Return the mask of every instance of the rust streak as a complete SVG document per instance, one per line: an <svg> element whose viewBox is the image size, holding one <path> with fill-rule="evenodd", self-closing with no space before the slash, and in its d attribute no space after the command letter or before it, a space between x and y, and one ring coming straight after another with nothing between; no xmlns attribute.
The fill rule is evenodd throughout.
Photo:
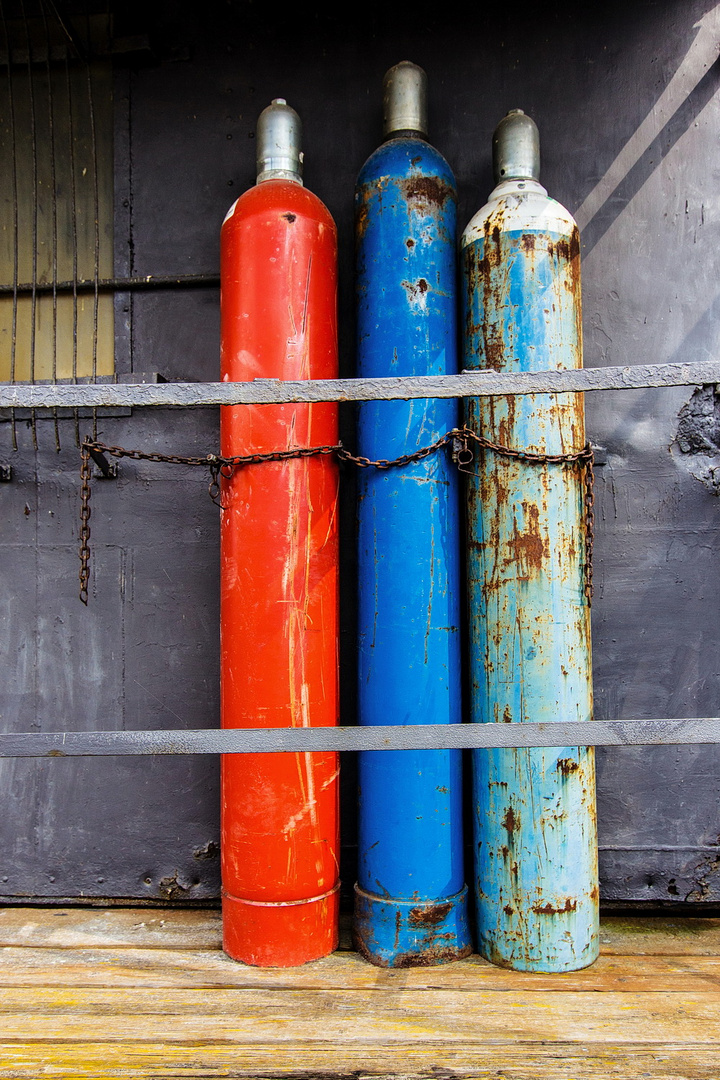
<svg viewBox="0 0 720 1080"><path fill-rule="evenodd" d="M554 906L548 901L542 906L538 903L532 907L533 912L537 914L544 914L551 915L575 912L577 908L577 901L568 897L565 901L564 906Z"/></svg>
<svg viewBox="0 0 720 1080"><path fill-rule="evenodd" d="M514 561L524 565L528 575L533 571L538 572L542 570L543 560L549 558L549 546L546 537L541 536L539 524L539 509L536 504L525 502L522 503L527 525L526 531L522 532L518 529L516 518L513 523L513 537L507 544L513 555L505 560L505 566L509 566Z"/></svg>
<svg viewBox="0 0 720 1080"><path fill-rule="evenodd" d="M442 922L450 912L452 908L452 904L449 902L441 904L425 907L416 907L411 909L408 916L409 924L413 926L435 926Z"/></svg>
<svg viewBox="0 0 720 1080"><path fill-rule="evenodd" d="M425 177L419 176L400 180L399 185L407 201L419 204L418 209L423 208L429 213L435 208L441 209L447 200L455 196L453 188L441 179L437 177Z"/></svg>

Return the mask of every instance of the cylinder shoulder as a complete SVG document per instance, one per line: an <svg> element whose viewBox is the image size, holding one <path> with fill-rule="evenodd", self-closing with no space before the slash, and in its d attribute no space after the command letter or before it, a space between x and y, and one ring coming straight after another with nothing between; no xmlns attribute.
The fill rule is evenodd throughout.
<svg viewBox="0 0 720 1080"><path fill-rule="evenodd" d="M574 218L564 206L549 196L539 184L533 184L530 189L518 190L516 185L502 183L492 194L489 201L475 214L463 232L461 246L465 248L496 228L503 232L527 230L570 236L577 228Z"/></svg>
<svg viewBox="0 0 720 1080"><path fill-rule="evenodd" d="M224 225L228 225L231 221L275 212L295 214L308 220L313 220L335 231L335 222L325 204L313 193L298 183L282 179L271 179L263 182L249 189L240 196L230 209L225 219Z"/></svg>
<svg viewBox="0 0 720 1080"><path fill-rule="evenodd" d="M442 183L454 196L456 189L455 177L448 163L440 152L423 139L410 137L400 137L389 140L381 145L366 161L359 174L357 182L357 187L374 182L384 177L396 178L410 181L414 178L433 177L439 179Z"/></svg>

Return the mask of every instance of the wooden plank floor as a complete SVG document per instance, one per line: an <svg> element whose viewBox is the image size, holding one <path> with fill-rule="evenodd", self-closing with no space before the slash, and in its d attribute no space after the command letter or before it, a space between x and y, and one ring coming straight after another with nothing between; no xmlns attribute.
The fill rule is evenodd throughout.
<svg viewBox="0 0 720 1080"><path fill-rule="evenodd" d="M373 968L347 949L297 970L252 969L228 960L220 950L220 916L216 911L46 908L0 908L0 1078L45 1078L266 1078L270 1080L358 1080L389 1076L449 1080L462 1077L506 1080L720 1080L720 919L604 919L602 930L602 956L592 968L574 974L550 976L505 972L475 957L441 968L388 971Z"/></svg>

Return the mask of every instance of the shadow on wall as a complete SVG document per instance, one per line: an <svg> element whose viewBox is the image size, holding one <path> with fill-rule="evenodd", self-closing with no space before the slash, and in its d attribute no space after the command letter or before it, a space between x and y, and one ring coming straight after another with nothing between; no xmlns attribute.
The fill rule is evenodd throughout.
<svg viewBox="0 0 720 1080"><path fill-rule="evenodd" d="M720 64L718 60L720 25L720 4L703 16L696 25L699 30L681 64L650 112L621 150L605 174L581 205L575 215L583 239L583 252L586 256L601 239L720 88Z"/></svg>

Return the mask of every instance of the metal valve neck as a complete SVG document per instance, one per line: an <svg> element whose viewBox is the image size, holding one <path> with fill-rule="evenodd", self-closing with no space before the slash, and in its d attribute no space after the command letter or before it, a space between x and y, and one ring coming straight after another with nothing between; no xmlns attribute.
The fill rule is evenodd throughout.
<svg viewBox="0 0 720 1080"><path fill-rule="evenodd" d="M303 154L301 149L302 137L302 125L299 115L281 98L277 98L259 115L257 126L257 142L256 159L258 184L271 179L286 179L302 185Z"/></svg>
<svg viewBox="0 0 720 1080"><path fill-rule="evenodd" d="M383 134L386 139L403 134L427 137L427 75L422 68L409 61L402 61L387 71L383 81Z"/></svg>
<svg viewBox="0 0 720 1080"><path fill-rule="evenodd" d="M500 122L496 128L493 137L493 158L494 178L496 184L509 180L539 180L540 170L540 156L539 133L535 122L520 109L510 111Z"/></svg>

